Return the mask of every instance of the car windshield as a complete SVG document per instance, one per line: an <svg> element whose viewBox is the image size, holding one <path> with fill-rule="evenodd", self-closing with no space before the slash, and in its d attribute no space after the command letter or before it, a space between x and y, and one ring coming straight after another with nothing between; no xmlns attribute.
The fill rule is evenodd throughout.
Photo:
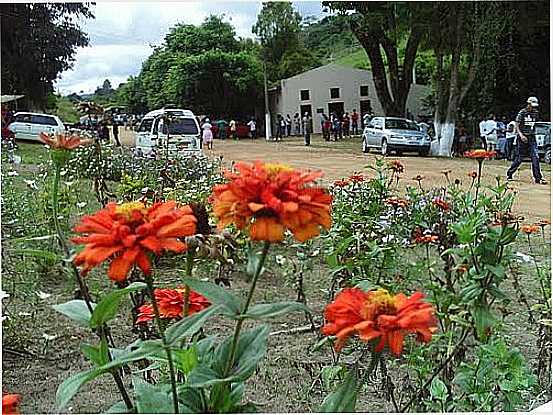
<svg viewBox="0 0 553 415"><path fill-rule="evenodd" d="M174 135L195 135L199 134L198 128L194 119L188 118L175 118L169 125L169 134ZM167 135L167 126L163 124L162 133Z"/></svg>
<svg viewBox="0 0 553 415"><path fill-rule="evenodd" d="M141 123L139 127L138 132L150 132L153 123L153 119L149 118L150 119L144 119Z"/></svg>
<svg viewBox="0 0 553 415"><path fill-rule="evenodd" d="M419 129L416 124L407 120L403 119L386 119L385 124L385 128L388 129L409 130L418 131Z"/></svg>

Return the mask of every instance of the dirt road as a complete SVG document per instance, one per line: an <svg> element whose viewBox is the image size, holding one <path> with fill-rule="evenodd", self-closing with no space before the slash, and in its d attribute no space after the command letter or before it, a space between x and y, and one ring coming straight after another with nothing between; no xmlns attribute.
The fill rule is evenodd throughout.
<svg viewBox="0 0 553 415"><path fill-rule="evenodd" d="M363 172L369 176L373 173L365 167L369 164L373 164L378 153L362 154L359 138L354 138L338 142L324 142L320 136L314 136L310 147L304 146L302 137L285 138L284 142L267 142L263 139L254 140L226 141L215 140L213 151L205 153L216 157L223 156L227 162L260 160L285 163L298 168L323 170L325 174L325 179L332 180L347 176L354 172ZM425 175L424 186L441 185L446 183L442 170L452 169L451 179L459 178L464 184L470 184L470 180L467 176L468 172L477 168L476 161L465 159L450 159L410 156L392 157L401 160L405 167L405 180L410 182L412 177L418 174ZM518 213L532 220L544 218L551 219L551 185L536 185L532 183L530 163L524 163L511 184L520 193L514 208ZM483 179L485 183L494 184L496 176L504 177L509 162L498 160L485 162ZM133 146L134 142L130 131L123 131L122 137L125 144ZM550 167L542 163L542 171L546 180L551 183Z"/></svg>

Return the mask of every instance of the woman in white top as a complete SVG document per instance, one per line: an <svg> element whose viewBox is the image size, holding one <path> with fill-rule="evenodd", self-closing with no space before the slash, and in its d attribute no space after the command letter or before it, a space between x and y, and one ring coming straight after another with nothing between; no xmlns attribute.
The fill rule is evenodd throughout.
<svg viewBox="0 0 553 415"><path fill-rule="evenodd" d="M206 145L209 150L213 150L213 141L212 126L210 123L210 119L206 118L203 125L202 126L203 133L202 137L203 141L203 144Z"/></svg>

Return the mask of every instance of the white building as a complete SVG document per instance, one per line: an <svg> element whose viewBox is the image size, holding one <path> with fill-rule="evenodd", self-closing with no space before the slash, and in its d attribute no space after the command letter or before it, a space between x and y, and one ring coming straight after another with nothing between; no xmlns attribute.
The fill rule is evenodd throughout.
<svg viewBox="0 0 553 415"><path fill-rule="evenodd" d="M384 115L383 111L377 96L371 72L333 64L328 64L280 81L280 85L269 90L271 117L274 123L277 113L285 117L288 113L293 118L294 114L309 112L314 118L313 128L315 133L321 133L321 126L316 115L322 112L328 115L334 112L341 114L347 112L351 115L353 109L362 114L371 112L375 115ZM421 113L422 101L430 92L430 88L426 86L413 84L407 100L406 110L416 116Z"/></svg>

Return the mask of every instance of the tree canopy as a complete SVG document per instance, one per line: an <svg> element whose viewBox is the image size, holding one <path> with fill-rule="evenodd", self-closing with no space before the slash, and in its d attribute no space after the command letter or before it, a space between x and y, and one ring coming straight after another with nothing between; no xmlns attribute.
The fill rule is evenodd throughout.
<svg viewBox="0 0 553 415"><path fill-rule="evenodd" d="M46 107L48 96L53 90L53 82L61 72L71 68L74 61L77 48L88 45L88 36L80 29L77 18L94 18L91 9L91 3L1 3L0 7L1 27L2 87L3 93L24 94L30 106Z"/></svg>

